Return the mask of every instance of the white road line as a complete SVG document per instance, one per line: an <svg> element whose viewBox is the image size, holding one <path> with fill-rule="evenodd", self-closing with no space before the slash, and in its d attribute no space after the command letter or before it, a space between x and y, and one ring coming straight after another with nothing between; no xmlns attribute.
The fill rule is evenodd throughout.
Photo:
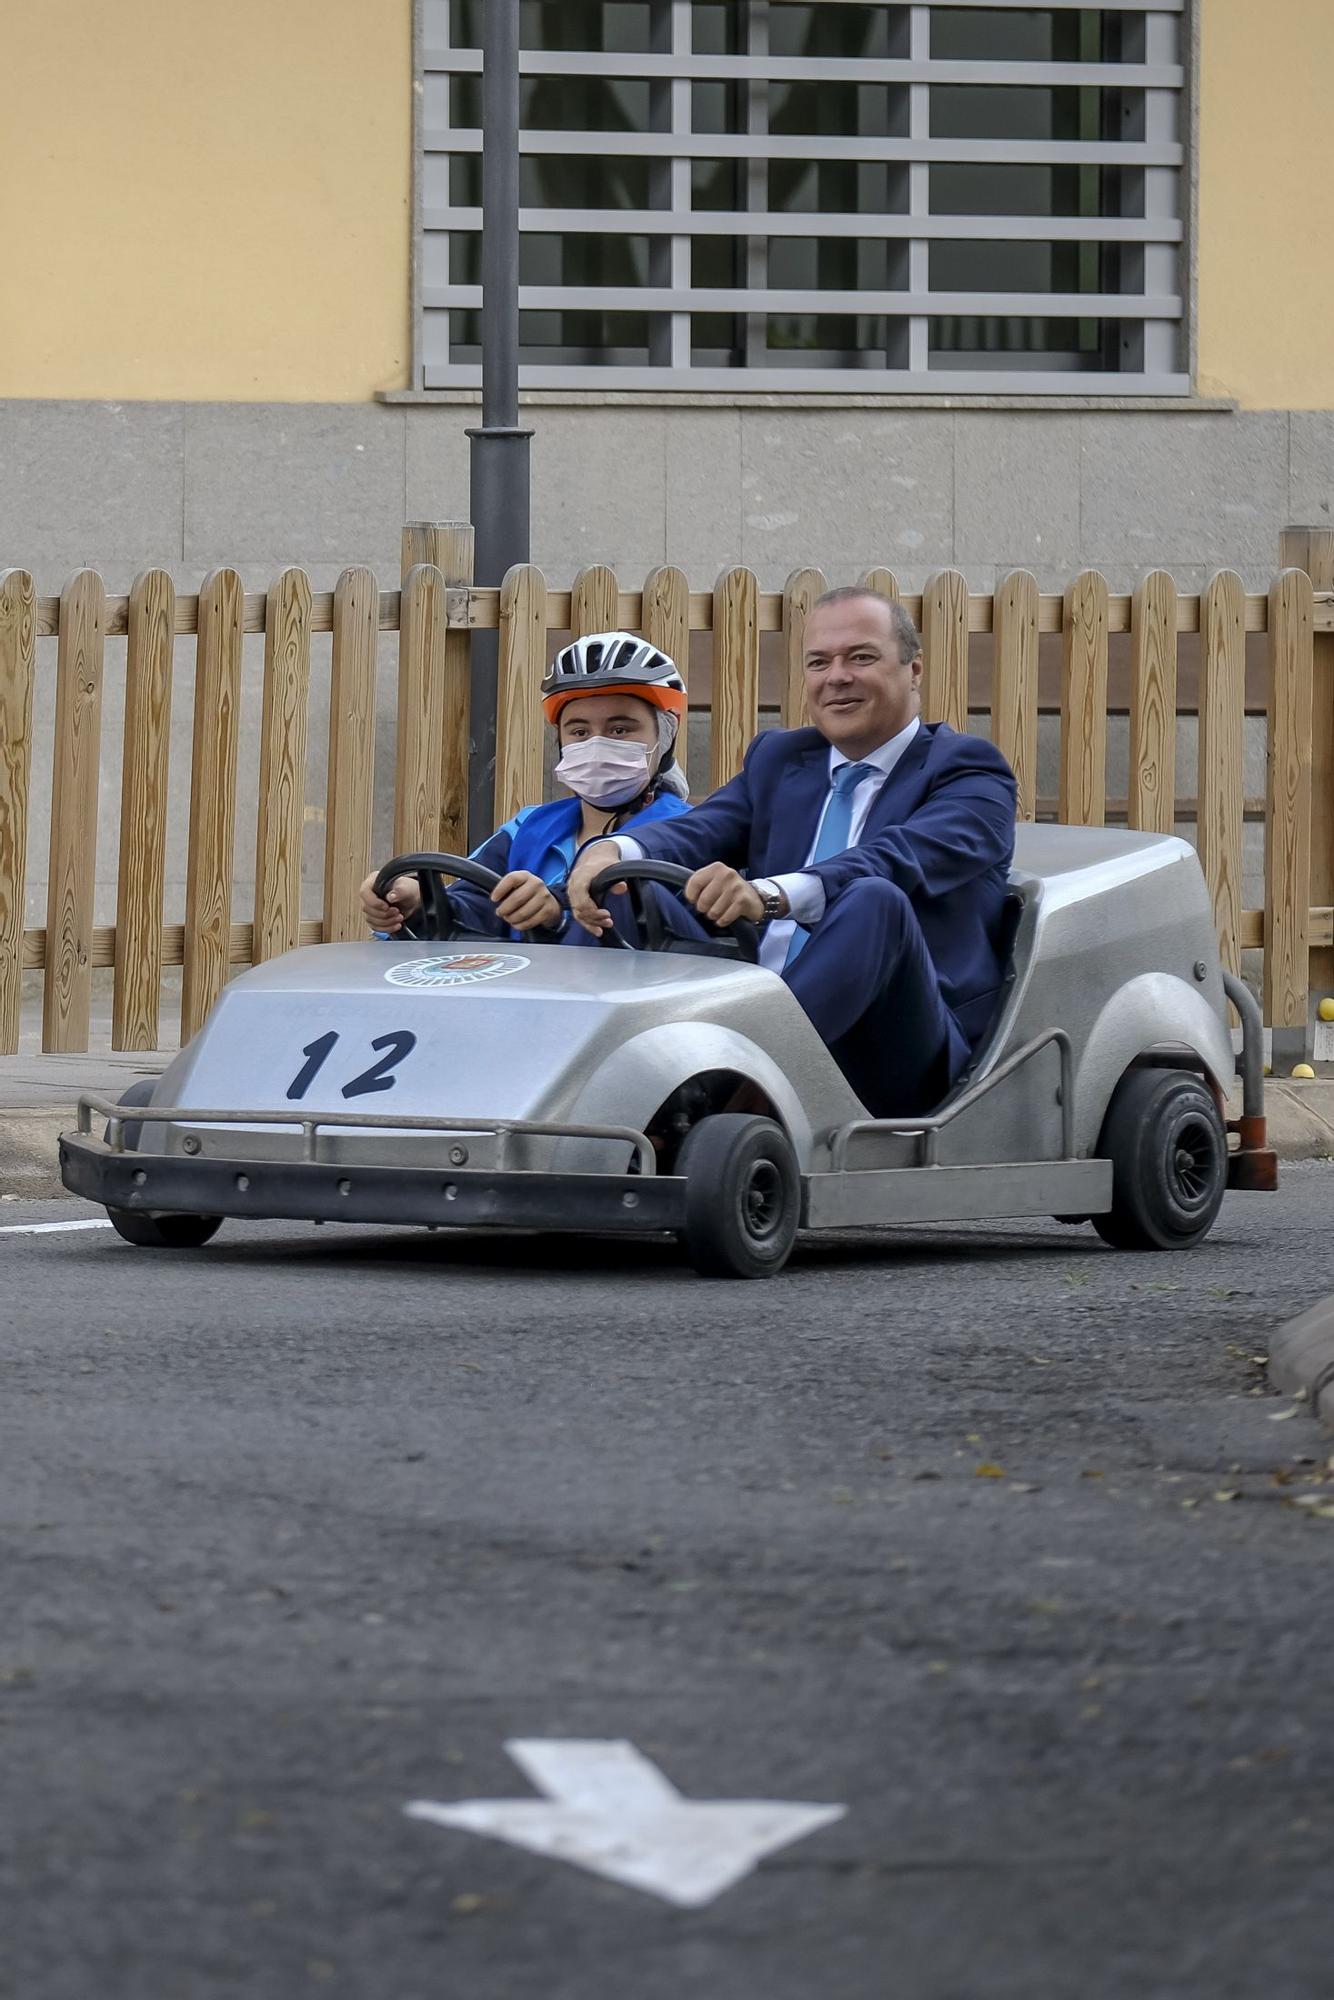
<svg viewBox="0 0 1334 2000"><path fill-rule="evenodd" d="M112 1228L112 1223L106 1219L81 1219L76 1221L53 1222L43 1222L9 1225L0 1225L0 1234L31 1234Z"/></svg>
<svg viewBox="0 0 1334 2000"><path fill-rule="evenodd" d="M744 1800L696 1800L685 1798L634 1745L625 1740L525 1739L506 1742L505 1749L543 1796L539 1799L472 1800L454 1804L417 1800L403 1808L410 1817L496 1839L566 1862L685 1908L703 1907L749 1874L763 1857L842 1818L844 1805Z"/></svg>

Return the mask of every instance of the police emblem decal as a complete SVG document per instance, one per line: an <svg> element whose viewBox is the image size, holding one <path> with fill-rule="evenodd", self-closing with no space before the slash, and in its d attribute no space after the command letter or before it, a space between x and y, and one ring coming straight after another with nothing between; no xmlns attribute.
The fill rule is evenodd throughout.
<svg viewBox="0 0 1334 2000"><path fill-rule="evenodd" d="M404 961L390 968L383 974L386 981L400 987L435 988L464 986L508 975L525 968L532 962L529 958L516 954L465 952Z"/></svg>

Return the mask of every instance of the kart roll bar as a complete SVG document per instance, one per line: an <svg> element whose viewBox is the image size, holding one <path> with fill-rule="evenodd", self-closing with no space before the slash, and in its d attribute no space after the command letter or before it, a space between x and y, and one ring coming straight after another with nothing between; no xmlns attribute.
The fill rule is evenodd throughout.
<svg viewBox="0 0 1334 2000"><path fill-rule="evenodd" d="M413 1131L495 1136L498 1142L496 1171L504 1170L508 1139L518 1136L606 1140L622 1142L635 1148L640 1176L653 1176L657 1166L652 1143L644 1132L626 1126L562 1123L516 1119L433 1117L383 1113L319 1112L232 1109L222 1110L148 1104L130 1106L87 1092L78 1099L77 1129L81 1136L90 1136L94 1116L107 1119L107 1144L113 1152L125 1152L124 1131L126 1124L184 1124L299 1126L303 1135L302 1160L311 1164L318 1161L317 1133L322 1128L368 1131Z"/></svg>
<svg viewBox="0 0 1334 2000"><path fill-rule="evenodd" d="M1242 1024L1242 1048L1236 1069L1243 1079L1243 1116L1264 1118L1263 1054L1263 1026L1260 1006L1251 991L1239 977L1224 969L1222 975L1225 994L1237 1012Z"/></svg>
<svg viewBox="0 0 1334 2000"><path fill-rule="evenodd" d="M1242 1047L1236 1066L1243 1085L1242 1117L1227 1121L1228 1129L1238 1135L1238 1149L1229 1154L1228 1187L1248 1191L1273 1191L1278 1185L1277 1155L1268 1145L1263 1082L1263 1020L1259 1003L1241 979L1224 968L1222 975L1225 994L1236 1010L1242 1025Z"/></svg>
<svg viewBox="0 0 1334 2000"><path fill-rule="evenodd" d="M943 1109L930 1117L858 1120L840 1127L830 1136L831 1166L833 1172L845 1171L848 1148L852 1138L863 1133L896 1133L917 1135L921 1142L919 1165L936 1166L939 1132L998 1084L1054 1042L1059 1050L1061 1080L1059 1094L1062 1118L1062 1160L1075 1159L1075 1133L1072 1044L1067 1031L1056 1027L1026 1043L985 1076L968 1087Z"/></svg>

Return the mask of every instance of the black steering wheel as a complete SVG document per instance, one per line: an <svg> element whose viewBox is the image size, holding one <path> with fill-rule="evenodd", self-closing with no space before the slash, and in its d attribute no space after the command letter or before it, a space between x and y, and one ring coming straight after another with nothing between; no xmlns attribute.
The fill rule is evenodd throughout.
<svg viewBox="0 0 1334 2000"><path fill-rule="evenodd" d="M670 951L732 957L748 963L758 963L759 933L756 925L743 917L720 927L697 912L693 913L711 934L709 942L702 945L666 930L655 899L643 895L642 884L655 883L681 893L694 871L679 865L649 858L621 860L601 870L588 887L593 900L600 903L613 886L624 882L641 949L658 952ZM603 933L602 942L612 948L635 949L614 931Z"/></svg>
<svg viewBox="0 0 1334 2000"><path fill-rule="evenodd" d="M376 876L372 892L383 901L395 879L403 875L415 876L421 892L421 908L412 919L415 934L428 941L442 941L469 934L459 925L442 878L446 876L466 882L489 895L501 879L499 875L467 857L444 853L427 852L399 856L386 863Z"/></svg>

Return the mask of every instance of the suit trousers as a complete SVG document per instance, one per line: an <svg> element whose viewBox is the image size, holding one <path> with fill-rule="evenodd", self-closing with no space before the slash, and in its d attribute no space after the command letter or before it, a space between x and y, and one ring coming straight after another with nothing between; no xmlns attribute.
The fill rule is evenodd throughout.
<svg viewBox="0 0 1334 2000"><path fill-rule="evenodd" d="M781 975L826 1044L852 1089L874 1117L914 1116L932 1109L946 1094L969 1060L970 1046L940 992L939 979L908 896L884 878L860 878L831 898L807 945ZM710 935L684 901L656 885L643 884L643 894L654 896L666 926L683 939ZM635 943L634 924L623 896L608 903L619 933Z"/></svg>

